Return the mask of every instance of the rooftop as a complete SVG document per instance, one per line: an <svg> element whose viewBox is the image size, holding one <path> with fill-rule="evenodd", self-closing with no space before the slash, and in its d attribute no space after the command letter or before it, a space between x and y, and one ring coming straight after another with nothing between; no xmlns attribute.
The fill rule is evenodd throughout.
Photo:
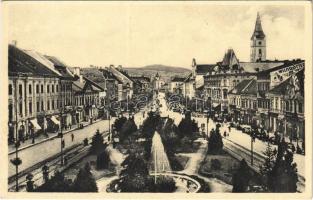
<svg viewBox="0 0 313 200"><path fill-rule="evenodd" d="M59 74L58 74L54 71L50 69L46 66L20 49L15 46L11 45L9 45L8 54L8 61L9 75L16 75L18 74L32 76L42 76L55 77L59 77Z"/></svg>

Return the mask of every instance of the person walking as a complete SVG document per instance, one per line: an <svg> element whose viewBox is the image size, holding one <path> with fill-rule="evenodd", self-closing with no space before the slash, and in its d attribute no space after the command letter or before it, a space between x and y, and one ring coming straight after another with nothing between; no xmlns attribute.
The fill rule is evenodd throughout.
<svg viewBox="0 0 313 200"><path fill-rule="evenodd" d="M72 132L71 137L73 143L74 140L74 134Z"/></svg>

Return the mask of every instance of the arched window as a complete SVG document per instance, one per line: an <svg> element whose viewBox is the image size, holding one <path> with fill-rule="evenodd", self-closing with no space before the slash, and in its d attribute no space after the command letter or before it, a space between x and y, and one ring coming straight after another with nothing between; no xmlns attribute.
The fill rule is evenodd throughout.
<svg viewBox="0 0 313 200"><path fill-rule="evenodd" d="M260 48L259 50L259 54L262 54L262 50Z"/></svg>

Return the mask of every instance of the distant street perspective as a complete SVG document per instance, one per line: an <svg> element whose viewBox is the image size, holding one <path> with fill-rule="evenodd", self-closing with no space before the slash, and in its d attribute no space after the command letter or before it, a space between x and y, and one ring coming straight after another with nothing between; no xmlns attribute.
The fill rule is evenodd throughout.
<svg viewBox="0 0 313 200"><path fill-rule="evenodd" d="M130 44L138 38L137 31L154 25L144 23L139 26L141 18L135 16L142 7L132 10L131 5L127 11L127 30L122 32L128 37L116 51L112 46L120 44L115 41L103 51L85 49L81 45L73 46L64 39L64 51L47 51L39 45L40 41L30 48L23 47L13 33L8 49L8 128L7 139L9 152L7 160L8 164L8 192L45 192L154 193L305 193L306 177L305 104L304 100L305 60L299 56L282 58L275 54L276 49L285 49L275 43L276 35L283 34L269 25L287 16L279 16L284 11L271 13L272 9L260 7L260 12L254 12L240 31L240 37L247 45L248 51L241 51L242 44L233 48L229 47L216 59L212 55L217 53L212 45L211 49L204 49L206 62L197 50L199 46L187 48L189 53L181 53L179 60L187 57L187 67L176 67L158 64L141 67L116 65L112 64L81 66L69 64L61 59L73 51L84 51L81 57L75 54L75 59L80 60L99 57L110 63L111 59L108 53L117 53L122 58L135 55L143 46ZM146 51L144 55L132 59L151 59L165 54L165 47L172 50L165 59L170 62L176 51L173 44L163 45L163 37L175 39L178 33L183 35L180 48L185 49L184 41L188 34L173 28L174 21L168 28L165 35L158 35L157 29L153 32L151 41L159 38L161 45L159 50ZM91 42L89 36L98 39L112 34L118 37L115 29L119 24L121 19L117 17L96 25L86 35L73 38L98 46L104 45L97 41ZM197 19L214 35L216 23L208 23L206 19L193 14L189 15ZM82 34L85 27L76 27L71 34L76 35ZM193 42L210 36L203 34L189 39ZM223 35L215 39L216 46L223 46ZM226 38L235 29L223 27ZM231 22L236 26L245 19L245 15L240 15L238 22ZM113 26L109 35L101 31L108 26ZM98 16L97 11L84 15L85 17ZM158 44L146 42L150 49ZM57 49L57 45L52 40L50 45ZM145 33L139 37L145 42ZM293 46L289 47L288 53L293 52ZM196 25L194 31L203 30ZM173 8L176 14L182 11ZM55 40L64 35L60 33ZM292 12L292 7L285 10ZM149 16L149 11L143 10ZM219 15L212 10L213 15ZM71 23L64 18L65 23Z"/></svg>

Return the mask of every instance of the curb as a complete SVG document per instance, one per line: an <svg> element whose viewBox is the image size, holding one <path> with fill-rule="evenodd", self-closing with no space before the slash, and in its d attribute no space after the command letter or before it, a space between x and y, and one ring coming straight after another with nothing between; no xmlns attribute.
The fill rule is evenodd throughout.
<svg viewBox="0 0 313 200"><path fill-rule="evenodd" d="M27 149L33 146L46 142L54 139L58 137L57 133L56 135L50 137L46 139L40 141L33 144L28 145L24 147L20 148L17 150L19 152L23 150ZM66 132L63 132L63 135L65 135L70 132L77 130L77 128L75 129L73 129ZM11 151L7 154L9 155L13 154L17 151L14 150L15 151ZM94 124L99 122L104 120L98 120L93 123ZM91 125L93 124L89 124L88 126Z"/></svg>

